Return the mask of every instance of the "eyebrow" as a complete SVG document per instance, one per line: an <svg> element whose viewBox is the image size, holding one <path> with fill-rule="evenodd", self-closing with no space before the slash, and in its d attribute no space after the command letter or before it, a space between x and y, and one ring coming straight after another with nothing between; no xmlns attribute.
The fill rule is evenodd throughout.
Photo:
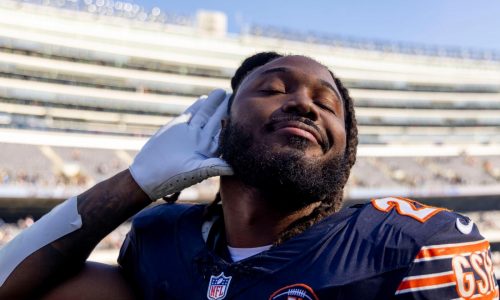
<svg viewBox="0 0 500 300"><path fill-rule="evenodd" d="M292 70L290 68L284 67L278 67L270 69L269 69L262 72L261 75L264 75L276 73L292 73Z"/></svg>
<svg viewBox="0 0 500 300"><path fill-rule="evenodd" d="M318 79L320 85L329 89L336 95L339 100L343 101L343 99L338 89L333 85L327 81L326 81L322 79ZM293 73L293 70L289 68L285 67L278 67L270 69L269 69L262 72L261 75L266 75L276 73Z"/></svg>
<svg viewBox="0 0 500 300"><path fill-rule="evenodd" d="M331 90L337 97L342 103L343 100L341 99L343 99L339 92L337 88L330 83L322 79L319 79L321 85Z"/></svg>

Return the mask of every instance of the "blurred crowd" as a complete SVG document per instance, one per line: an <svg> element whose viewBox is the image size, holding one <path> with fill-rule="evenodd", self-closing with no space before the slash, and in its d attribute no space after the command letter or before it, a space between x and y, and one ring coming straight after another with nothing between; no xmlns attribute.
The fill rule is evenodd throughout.
<svg viewBox="0 0 500 300"><path fill-rule="evenodd" d="M62 186L79 187L83 188L88 187L126 168L127 164L117 156L115 152L111 150L104 150L50 147L46 146L41 151L39 146L33 145L23 145L0 143L2 150L0 154L0 186L10 186L25 187L29 186L40 187L58 187ZM17 159L20 157L29 158L31 159Z"/></svg>
<svg viewBox="0 0 500 300"><path fill-rule="evenodd" d="M481 232L492 231L500 230L500 211L484 211L480 212L470 212L465 214L475 222Z"/></svg>
<svg viewBox="0 0 500 300"><path fill-rule="evenodd" d="M137 152L118 150L74 148L0 143L0 186L26 186L57 187L64 186L85 188L103 180L126 168L131 162ZM347 188L373 188L377 189L397 187L426 189L427 188L443 188L459 186L500 186L500 155L492 156L472 156L463 154L458 156L414 157L358 157L351 173ZM212 181L199 188L209 188L217 181ZM27 157L31 159L22 159Z"/></svg>
<svg viewBox="0 0 500 300"><path fill-rule="evenodd" d="M466 214L477 224L481 232L500 231L500 211L490 211L486 212L471 212ZM12 239L24 229L32 225L34 221L32 217L28 216L28 217L20 219L15 223L6 223L0 218L0 248ZM96 249L99 250L119 250L131 226L128 222L121 225L100 242ZM493 260L496 267L500 269L500 252L493 252Z"/></svg>
<svg viewBox="0 0 500 300"><path fill-rule="evenodd" d="M491 156L477 157L464 155L452 157L360 157L353 168L347 188L386 188L390 187L425 188L437 188L459 186L477 186L500 185L500 156ZM117 157L116 153L112 150L101 150L96 154L92 152L97 150L74 149L70 150L56 149L64 163L55 165L45 157L41 156L36 159L40 161L47 160L43 165L29 167L23 164L15 165L4 163L10 158L0 156L0 187L3 185L52 187L65 186L85 188L113 175L127 167L127 163ZM135 153L129 154L131 161ZM210 184L215 184L213 180Z"/></svg>
<svg viewBox="0 0 500 300"><path fill-rule="evenodd" d="M33 170L19 169L9 169L0 167L0 185L28 186L47 187L65 186L68 185L73 186L86 187L92 180L92 178L82 173L77 174L74 176L68 177L61 173L54 173L49 176Z"/></svg>
<svg viewBox="0 0 500 300"><path fill-rule="evenodd" d="M34 220L31 216L27 216L27 217L19 219L16 223L7 223L0 219L0 248L14 238L18 234L23 230L27 228L33 224ZM126 235L130 229L130 223L124 223L103 239L99 244L96 249L119 249L124 241Z"/></svg>
<svg viewBox="0 0 500 300"><path fill-rule="evenodd" d="M427 188L453 186L475 186L496 185L500 184L500 157L496 156L471 156L463 154L459 156L441 157L364 157L358 158L356 163L353 168L352 174L348 183L348 187L366 187L370 188L393 187L412 187Z"/></svg>

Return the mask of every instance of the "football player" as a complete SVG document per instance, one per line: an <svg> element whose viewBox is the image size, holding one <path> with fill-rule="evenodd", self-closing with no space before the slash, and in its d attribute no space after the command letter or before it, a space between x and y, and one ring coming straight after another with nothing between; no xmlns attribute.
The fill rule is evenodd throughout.
<svg viewBox="0 0 500 300"><path fill-rule="evenodd" d="M139 152L130 168L62 204L0 251L0 299L18 299L46 293L46 299L80 298L97 299L221 299L498 299L498 289L488 244L468 218L441 208L427 206L405 198L393 197L372 200L366 204L341 209L343 189L356 158L357 132L353 101L339 79L327 68L311 58L293 55L280 55L272 52L257 54L245 60L231 81L233 93L229 95L219 89L199 100L184 113L158 131ZM118 225L156 199L178 193L184 188L212 176L221 176L219 193L212 205L162 204L138 214L120 252L119 267L108 267L84 262L98 241ZM40 236L50 230L53 234Z"/></svg>

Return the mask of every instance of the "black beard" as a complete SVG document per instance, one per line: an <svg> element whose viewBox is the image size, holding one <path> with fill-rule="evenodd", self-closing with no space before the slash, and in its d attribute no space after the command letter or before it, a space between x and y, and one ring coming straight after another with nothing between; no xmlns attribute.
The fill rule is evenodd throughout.
<svg viewBox="0 0 500 300"><path fill-rule="evenodd" d="M343 154L329 160L305 157L305 151L309 145L309 141L304 138L295 136L290 138L287 145L291 150L283 151L272 151L271 146L258 143L254 143L253 137L242 127L229 121L221 134L221 142L220 151L222 158L230 164L236 176L242 180L244 184L256 188L270 201L272 206L281 211L292 212L318 201L342 201L341 195L348 171ZM342 203L334 203L338 208Z"/></svg>

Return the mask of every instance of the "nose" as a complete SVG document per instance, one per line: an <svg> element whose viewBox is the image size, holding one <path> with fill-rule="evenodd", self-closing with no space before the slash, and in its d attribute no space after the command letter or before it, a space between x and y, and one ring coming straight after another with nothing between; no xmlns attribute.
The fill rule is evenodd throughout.
<svg viewBox="0 0 500 300"><path fill-rule="evenodd" d="M283 112L296 114L297 115L308 118L314 121L318 120L318 114L317 107L315 106L313 101L306 91L298 91L292 94L289 94L290 97L286 99L282 106Z"/></svg>

